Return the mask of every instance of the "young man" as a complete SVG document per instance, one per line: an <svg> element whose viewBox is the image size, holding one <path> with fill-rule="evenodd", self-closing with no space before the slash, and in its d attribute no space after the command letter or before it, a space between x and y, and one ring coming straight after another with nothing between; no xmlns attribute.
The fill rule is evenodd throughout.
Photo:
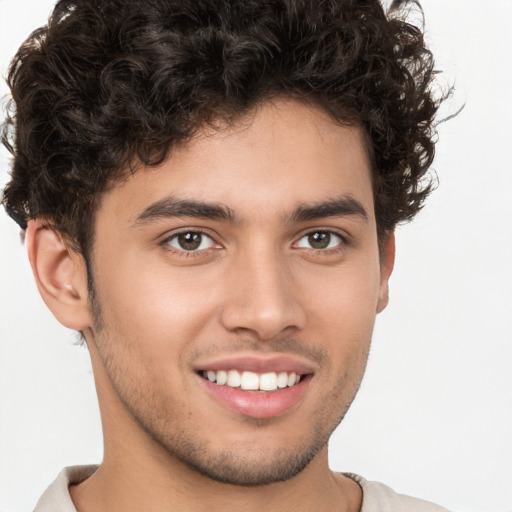
<svg viewBox="0 0 512 512"><path fill-rule="evenodd" d="M12 178L2 196L7 212L25 229L29 256L38 288L46 304L61 323L82 333L91 354L104 431L104 460L100 466L66 468L42 497L35 511L97 511L218 510L441 511L441 507L393 493L389 488L354 475L329 471L326 442L351 405L363 376L375 317L388 303L388 281L394 262L394 226L418 212L430 188L422 182L434 155L432 122L438 105L431 92L432 60L418 29L399 19L397 4L387 18L378 1L217 1L61 0L47 27L35 32L16 54L8 78L16 108L6 125L6 141L14 155Z"/></svg>

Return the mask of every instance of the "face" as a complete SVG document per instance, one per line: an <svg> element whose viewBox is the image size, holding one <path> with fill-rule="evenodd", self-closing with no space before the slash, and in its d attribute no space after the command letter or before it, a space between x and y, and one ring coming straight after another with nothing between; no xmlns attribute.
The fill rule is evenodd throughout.
<svg viewBox="0 0 512 512"><path fill-rule="evenodd" d="M93 356L106 430L127 422L133 435L151 439L161 452L218 481L252 485L287 479L303 469L322 449L354 398L363 374L376 313L385 306L391 259L387 243L379 258L369 163L359 128L338 126L318 108L282 100L264 104L234 127L197 134L193 141L178 149L159 168L143 169L105 194L97 214L92 266L95 286L96 319L85 334Z"/></svg>

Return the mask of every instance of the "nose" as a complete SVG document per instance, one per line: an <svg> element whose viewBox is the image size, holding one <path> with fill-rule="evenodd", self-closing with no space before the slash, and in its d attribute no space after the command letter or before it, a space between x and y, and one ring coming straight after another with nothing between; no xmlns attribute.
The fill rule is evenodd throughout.
<svg viewBox="0 0 512 512"><path fill-rule="evenodd" d="M285 256L276 254L272 251L258 251L248 255L241 255L229 270L229 278L225 281L229 289L225 292L229 298L224 304L221 314L221 320L224 328L232 332L248 333L262 340L269 340L281 335L287 334L304 328L305 320L305 312L297 286L296 280Z"/></svg>

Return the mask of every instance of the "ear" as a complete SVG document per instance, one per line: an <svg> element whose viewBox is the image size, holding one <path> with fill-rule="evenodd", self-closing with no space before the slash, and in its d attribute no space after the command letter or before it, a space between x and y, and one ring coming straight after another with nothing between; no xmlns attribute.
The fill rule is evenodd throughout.
<svg viewBox="0 0 512 512"><path fill-rule="evenodd" d="M61 234L47 225L42 221L38 219L29 222L26 232L26 240L29 259L38 289L45 303L60 323L67 327L75 330L82 331L91 325L88 306L87 273L85 264L82 255L70 248L63 238Z"/></svg>
<svg viewBox="0 0 512 512"><path fill-rule="evenodd" d="M389 299L389 279L393 270L395 258L395 238L394 231L387 233L382 245L381 254L381 260L380 265L381 269L380 287L377 308L377 313L379 313L387 306Z"/></svg>

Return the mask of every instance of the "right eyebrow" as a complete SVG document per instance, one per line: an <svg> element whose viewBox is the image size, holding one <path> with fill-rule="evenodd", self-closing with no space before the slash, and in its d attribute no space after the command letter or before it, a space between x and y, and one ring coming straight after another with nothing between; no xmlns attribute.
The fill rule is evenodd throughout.
<svg viewBox="0 0 512 512"><path fill-rule="evenodd" d="M153 203L149 206L138 216L133 224L135 227L149 223L161 219L177 217L189 217L201 219L219 220L233 223L237 221L236 215L232 209L225 205L218 203L209 203L200 201L176 199L172 197L168 197Z"/></svg>

